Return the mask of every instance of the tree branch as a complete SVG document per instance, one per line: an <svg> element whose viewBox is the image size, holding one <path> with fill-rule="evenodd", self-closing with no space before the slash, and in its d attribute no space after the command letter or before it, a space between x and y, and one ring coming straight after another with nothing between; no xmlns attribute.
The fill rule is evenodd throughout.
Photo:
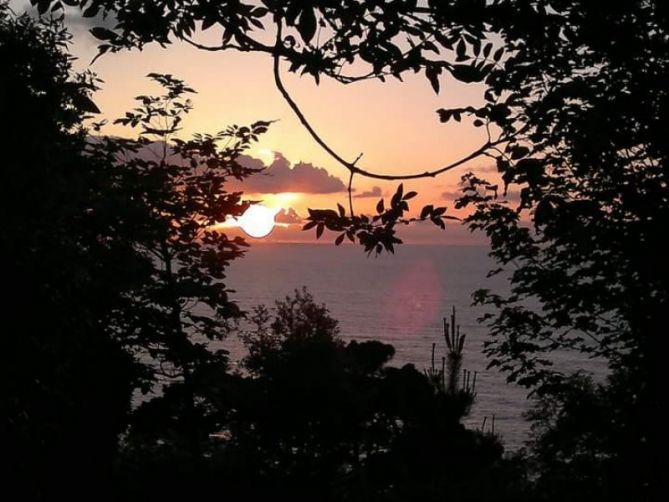
<svg viewBox="0 0 669 502"><path fill-rule="evenodd" d="M390 181L416 179L433 177L453 169L467 162L485 154L487 150L496 145L507 141L506 137L501 137L494 141L487 140L485 143L468 155L456 161L434 170L417 173L394 175L381 174L365 170L356 166L354 162L348 162L323 140L321 136L317 133L286 89L282 81L280 71L280 55L282 44L282 24L280 18L277 22L277 34L275 50L273 54L274 62L273 66L275 85L300 122L316 142L320 146L335 160L352 173L371 178Z"/></svg>

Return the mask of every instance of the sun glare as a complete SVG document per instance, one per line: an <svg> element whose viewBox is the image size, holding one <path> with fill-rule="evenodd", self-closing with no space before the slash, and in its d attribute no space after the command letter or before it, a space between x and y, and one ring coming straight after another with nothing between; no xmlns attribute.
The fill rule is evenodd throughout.
<svg viewBox="0 0 669 502"><path fill-rule="evenodd" d="M261 148L252 153L252 156L259 158L267 167L274 161L275 155L274 151L268 148Z"/></svg>
<svg viewBox="0 0 669 502"><path fill-rule="evenodd" d="M281 208L269 208L260 204L254 204L249 207L241 217L237 219L237 223L242 230L249 236L255 238L260 238L265 237L271 233L275 225L275 217Z"/></svg>

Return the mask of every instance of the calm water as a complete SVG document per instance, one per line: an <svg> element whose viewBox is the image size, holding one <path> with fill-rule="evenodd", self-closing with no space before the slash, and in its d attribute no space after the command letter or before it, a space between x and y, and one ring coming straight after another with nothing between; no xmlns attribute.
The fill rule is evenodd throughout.
<svg viewBox="0 0 669 502"><path fill-rule="evenodd" d="M471 293L478 288L504 289L504 282L502 278L485 279L486 272L493 267L485 247L404 245L393 256L367 257L360 247L305 244L265 244L253 246L245 257L232 265L228 272L228 285L237 291L233 296L244 310L261 303L272 306L275 300L292 293L294 289L306 286L317 302L325 304L339 323L343 339L375 339L390 343L396 347L395 366L412 362L419 370L429 367L432 343L437 343L437 361L444 351L442 320L455 305L462 332L467 333L464 367L477 372L477 398L467 425L479 427L486 415L488 426L494 413L497 432L503 436L507 448L513 449L521 445L526 436L528 428L521 415L527 407L526 393L523 389L506 383L503 375L487 370L482 345L486 335L485 328L477 324L476 318L483 313L482 309L471 307ZM241 354L239 343L233 339L226 342L234 357ZM578 367L579 361L565 359L562 363L571 368Z"/></svg>

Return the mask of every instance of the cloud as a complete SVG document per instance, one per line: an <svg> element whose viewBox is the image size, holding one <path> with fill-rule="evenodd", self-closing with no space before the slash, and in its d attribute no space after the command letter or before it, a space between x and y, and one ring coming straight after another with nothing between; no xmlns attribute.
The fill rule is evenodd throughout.
<svg viewBox="0 0 669 502"><path fill-rule="evenodd" d="M275 218L276 223L293 224L302 224L303 218L292 208L285 209L281 209Z"/></svg>
<svg viewBox="0 0 669 502"><path fill-rule="evenodd" d="M463 196L463 192L462 192L458 190L448 190L450 191L446 191L442 192L441 197L443 199L452 201L457 199Z"/></svg>
<svg viewBox="0 0 669 502"><path fill-rule="evenodd" d="M490 165L481 166L473 169L473 171L480 173L497 173L498 171L496 165L494 165L488 164Z"/></svg>
<svg viewBox="0 0 669 502"><path fill-rule="evenodd" d="M269 166L265 166L261 160L244 155L238 157L238 162L245 167L254 168L266 168L263 172L252 175L239 184L239 188L249 193L271 193L294 192L322 194L346 191L346 187L342 180L332 175L326 169L317 167L310 163L300 162L291 166L287 159L279 153L275 153L275 159Z"/></svg>
<svg viewBox="0 0 669 502"><path fill-rule="evenodd" d="M382 196L382 192L381 188L377 186L373 186L370 190L366 191L363 192L354 196L354 198L365 198L380 197Z"/></svg>
<svg viewBox="0 0 669 502"><path fill-rule="evenodd" d="M242 166L263 171L254 173L241 181L229 177L226 186L227 191L241 191L246 193L271 194L289 192L295 192L317 194L324 194L344 192L348 189L341 179L330 174L326 169L317 167L310 163L300 162L291 166L290 162L281 154L275 151L275 159L269 166L265 165L262 160L242 154L236 159ZM141 147L132 157L150 161L157 161L161 159L164 142L156 141ZM173 153L168 155L168 161L178 165L186 165L187 161L178 155ZM95 137L90 137L91 142L100 141Z"/></svg>

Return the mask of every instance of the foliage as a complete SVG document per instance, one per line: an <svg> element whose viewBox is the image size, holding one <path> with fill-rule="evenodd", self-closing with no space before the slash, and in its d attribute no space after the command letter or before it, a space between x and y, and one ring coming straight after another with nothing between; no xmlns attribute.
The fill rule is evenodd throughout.
<svg viewBox="0 0 669 502"><path fill-rule="evenodd" d="M109 327L114 311L124 305L124 295L141 283L145 262L135 254L124 230L125 206L116 204L124 198L115 185L116 179L112 166L85 156L86 141L82 121L96 109L89 96L97 83L91 74L73 74L72 61L65 49L69 37L58 23L14 15L3 1L0 5L0 60L4 69L0 78L0 113L5 121L1 138L4 174L2 206L5 217L0 234L4 260L2 295L4 299L3 344L0 358L2 389L2 449L5 491L19 490L26 500L66 493L72 496L108 481L118 435L127 425L131 393L141 374L141 369L112 336ZM80 482L73 487L72 472L76 472Z"/></svg>
<svg viewBox="0 0 669 502"><path fill-rule="evenodd" d="M338 247L346 238L352 242L358 241L365 249L369 256L374 251L377 255L383 251L394 253L394 244L401 244L402 240L397 237L395 227L399 224L406 225L416 221L430 221L435 225L443 229L445 228L444 220L457 218L445 214L447 208L428 205L423 208L419 217L405 218L405 213L409 211L409 200L416 196L417 192L410 192L404 193L402 183L392 197L388 208L386 208L384 200L380 199L376 206L377 214L371 217L364 215L357 216L351 211L347 217L344 207L338 204L338 211L309 209L309 215L303 231L316 227L316 237L320 238L325 228L334 232L341 232L334 241Z"/></svg>
<svg viewBox="0 0 669 502"><path fill-rule="evenodd" d="M611 446L614 457L628 460L631 483L619 493L630 498L649 499L657 462L654 420L661 408L659 388L660 342L667 303L668 270L661 239L668 215L666 118L669 10L665 2L641 0L613 5L599 1L530 1L520 0L429 2L400 1L394 2L263 1L261 5L241 2L131 2L120 0L67 1L86 8L85 14L112 13L118 22L114 31L95 27L92 33L103 41L100 53L181 39L203 49L266 52L274 57L276 85L317 142L354 175L392 180L434 176L484 154L494 158L505 186L500 199L498 185L469 174L463 178L464 196L457 205L474 210L465 223L488 234L500 272L510 273L510 295L479 291L475 300L498 309L487 317L493 334L487 348L493 365L509 373L509 378L554 399L562 399L565 385L578 385L553 366L552 355L561 350L606 360L617 382L615 407L651 436L636 434L623 447ZM319 137L280 82L279 59L289 60L291 71L348 83L371 78L401 77L406 72L422 72L437 92L440 73L450 73L457 81L483 84L484 105L437 110L440 121L470 119L487 137L482 146L460 161L430 172L393 176L376 174L342 158ZM320 235L326 228L338 232L337 242L357 238L368 252L393 251L396 224L404 222L408 206L401 186L388 210L381 203L374 218L343 211L312 211L309 225ZM204 29L221 29L221 45L206 48L192 38L199 21ZM517 188L522 196L516 208L505 199L508 187ZM444 213L432 209L421 215L440 223ZM42 12L60 2L35 0ZM356 75L347 70L368 63L367 69ZM263 41L266 34L277 38L272 44Z"/></svg>
<svg viewBox="0 0 669 502"><path fill-rule="evenodd" d="M323 305L318 305L306 290L277 302L274 310L259 306L249 318L254 323L242 336L249 353L243 362L245 373L229 374L219 367L198 395L201 424L211 433L203 439L201 461L194 465L183 444L184 432L178 425L181 386L168 386L162 399L154 399L140 410L142 421L135 424L125 442L119 496L126 498L204 496L225 491L226 495L254 500L272 496L297 500L400 500L417 493L425 500L439 500L446 496L507 500L516 499L524 483L516 465L501 458L502 448L495 436L465 429L460 423L464 413L458 397L434 388L429 379L409 364L399 369L388 365L394 354L393 347L376 341L344 342L338 335L338 325Z"/></svg>
<svg viewBox="0 0 669 502"><path fill-rule="evenodd" d="M276 303L273 315L264 306L254 310L255 327L243 336L250 353L243 363L249 372L229 426L230 438L228 445L237 461L243 459L243 473L236 467L233 478L246 480L240 492L257 499L271 493L297 500L311 500L315 496L327 500L393 500L420 493L425 500L469 493L493 493L473 482L481 475L492 482L492 476L505 466L500 457L502 450L495 437L467 430L459 423L467 411L462 406L460 394L451 394L435 388L428 379L411 365L395 368L387 365L395 353L393 347L376 341L346 342L339 338L337 324L323 305L318 305L305 289ZM504 480L506 490L514 483L510 477Z"/></svg>
<svg viewBox="0 0 669 502"><path fill-rule="evenodd" d="M650 464L649 459L628 456L639 448L636 444L640 438L644 441L652 440L653 431L640 429L647 420L639 406L620 406L623 401L630 399L628 388L634 388L634 382L630 382L629 378L636 378L631 373L618 374L604 382L596 383L586 373L577 373L552 388L550 393L537 398L527 417L532 421L532 436L526 452L529 467L536 478L534 492L537 500L590 500L594 497L610 500L628 500L632 498L653 500L654 494L647 495L638 487L659 485L658 470L645 471Z"/></svg>
<svg viewBox="0 0 669 502"><path fill-rule="evenodd" d="M195 396L225 371L226 353L213 351L206 341L223 337L240 313L222 282L226 265L243 254L243 239L230 239L212 226L230 215L240 215L250 203L241 200L241 193L224 191L226 178L242 179L253 172L237 164L236 157L270 125L260 121L248 127L232 126L216 135L198 135L187 141L172 138L191 105L183 96L193 91L171 75L149 75L166 90L163 96L139 96L139 106L118 121L141 129L137 140L90 135L103 125L94 123L90 131L83 124L97 109L90 96L97 82L92 74L74 75L66 48L69 37L59 22L14 16L5 4L0 4L0 55L7 71L0 80L2 114L14 121L2 139L8 176L3 204L9 217L0 236L9 263L3 287L8 303L8 326L14 326L16 336L8 337L3 355L3 409L8 417L4 445L12 481L19 485L37 477L23 489L27 498L82 491L109 483L120 437L131 421L137 428L147 414L142 407L130 416L133 391L165 390L165 398L145 404L149 409L176 402L180 444L190 461L200 454L200 428ZM73 471L83 478L73 490L71 479Z"/></svg>
<svg viewBox="0 0 669 502"><path fill-rule="evenodd" d="M193 42L197 30L217 30L222 43L209 49L254 51L272 54L277 51L291 63L290 71L310 75L318 82L322 76L346 83L372 78L384 79L389 76L399 79L408 71L423 72L435 91L439 90L438 75L448 72L468 82L480 79L502 56L503 50L490 55L492 47L482 46L479 41L483 32L483 25L477 17L483 2L430 2L424 7L413 1L335 2L324 0L306 2L295 0L279 2L272 0L223 3L194 1L134 2L119 0L31 0L41 12L61 10L63 4L80 6L84 16L113 15L117 22L114 29L94 28L91 33L102 41L100 53L131 48L141 48L151 43L158 43L164 46L176 39ZM441 50L457 55L457 63L476 57L476 75L464 65L435 59ZM279 24L285 24L290 33L276 44L265 42L264 32L275 34ZM353 71L361 66L367 70L358 74Z"/></svg>
<svg viewBox="0 0 669 502"><path fill-rule="evenodd" d="M603 428L586 447L593 461L603 449L627 475L608 474L607 489L622 499L651 500L659 469L656 417L663 405L659 387L661 341L669 296L667 263L662 253L661 234L668 221L667 145L660 133L666 126L667 89L664 80L668 70L667 7L657 2L633 2L603 12L598 2L571 2L541 17L535 26L509 22L506 44L514 49L503 70L494 71L488 80L491 94L506 96L507 115L494 123L503 130L522 123L522 129L497 157L497 165L507 188L512 185L521 195L517 209L497 199L489 183L469 174L463 180L465 193L458 205L475 209L466 221L470 228L484 230L490 238L494 258L510 277L511 291L508 296L481 290L475 300L495 308L487 318L493 334L486 350L494 366L508 372L509 378L567 406L569 384L561 368L555 365L555 353L564 351L604 360L612 372L613 383L593 394L607 393L609 410L626 418L624 441L618 441ZM575 459L582 453L582 446L567 442ZM593 473L590 490L596 490L602 479ZM577 421L585 417L577 413L572 418Z"/></svg>
<svg viewBox="0 0 669 502"><path fill-rule="evenodd" d="M472 375L471 371L462 368L464 357L464 343L467 335L460 333L460 325L456 323L456 313L454 307L449 322L445 318L443 327L447 353L441 360L441 368L435 367L435 352L436 344L432 343L431 367L424 371L425 375L436 390L438 394L446 396L455 404L459 404L458 415L463 417L469 414L476 395L476 384L477 372Z"/></svg>
<svg viewBox="0 0 669 502"><path fill-rule="evenodd" d="M165 90L162 96L138 96L138 107L115 122L141 129L138 141L104 137L93 145L91 155L126 155L118 163L123 176L122 182L139 208L132 222L141 229L133 243L136 251L151 264L148 280L141 288L133 291L129 307L135 317L122 343L152 368L148 383L161 393L142 405L138 411L136 431L140 431L148 416L156 419L156 410L175 409L176 422L170 426L182 433L173 438L195 458L203 456L201 444L207 441L206 414L198 400L214 376L224 375L227 362L227 351L213 349L210 342L223 339L242 313L229 296L225 283L225 270L231 261L242 256L246 242L240 237L230 238L216 226L230 217L241 216L249 206L240 192L226 192L226 181L230 178L241 180L256 171L242 166L237 162L238 156L268 128L269 122L257 122L247 127L232 126L214 135L196 135L189 141L173 138L192 103L185 96L194 92L180 80L169 75L149 74ZM148 433L161 435L165 428L156 426Z"/></svg>

